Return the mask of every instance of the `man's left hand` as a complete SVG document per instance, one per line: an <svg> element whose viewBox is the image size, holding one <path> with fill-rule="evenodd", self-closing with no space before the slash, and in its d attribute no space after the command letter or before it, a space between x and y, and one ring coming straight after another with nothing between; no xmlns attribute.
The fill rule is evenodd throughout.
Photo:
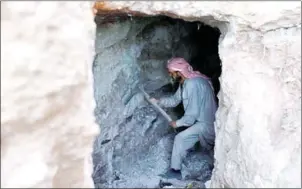
<svg viewBox="0 0 302 189"><path fill-rule="evenodd" d="M178 127L176 125L176 121L172 121L168 124L172 127L175 128Z"/></svg>

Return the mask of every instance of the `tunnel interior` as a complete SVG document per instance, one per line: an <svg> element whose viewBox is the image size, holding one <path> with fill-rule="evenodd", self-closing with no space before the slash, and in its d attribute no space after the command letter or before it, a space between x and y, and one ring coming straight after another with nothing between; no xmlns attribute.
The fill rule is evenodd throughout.
<svg viewBox="0 0 302 189"><path fill-rule="evenodd" d="M201 22L190 22L165 16L142 17L138 16L101 14L95 17L96 28L95 55L92 69L94 78L94 95L96 103L95 113L96 121L100 126L101 130L100 135L96 138L92 155L94 168L92 176L96 187L143 187L162 187L162 179L159 175L169 169L174 136L187 128L181 127L175 131L169 126L167 121L146 101L138 86L143 86L146 92L155 98L171 95L177 90L179 84L171 84L166 67L166 61L172 57L182 57L192 65L193 69L197 70L211 78L216 97L220 88L219 79L221 72L221 63L218 52L218 46L220 34L220 30L207 25ZM213 153L197 150L198 142L194 150L189 150L189 155L184 158L182 165L182 174L184 181L175 183L166 181L175 187L186 187L188 183L193 181L201 184L210 179L214 163ZM163 109L176 121L185 113L181 104L174 108Z"/></svg>

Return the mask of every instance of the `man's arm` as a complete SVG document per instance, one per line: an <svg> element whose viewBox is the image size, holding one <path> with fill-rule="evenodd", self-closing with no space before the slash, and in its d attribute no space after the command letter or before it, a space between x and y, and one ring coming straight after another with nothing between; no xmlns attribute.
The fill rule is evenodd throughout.
<svg viewBox="0 0 302 189"><path fill-rule="evenodd" d="M168 97L163 97L159 99L157 103L158 103L159 106L168 108L175 107L181 102L181 87L179 86L175 94Z"/></svg>
<svg viewBox="0 0 302 189"><path fill-rule="evenodd" d="M184 107L185 112L184 116L176 121L176 127L186 126L190 126L194 124L198 117L200 112L200 107L199 109L201 98L202 100L202 94L199 94L199 92L195 86L194 83L190 82L185 85L184 87L184 92L188 99L185 99L189 101L188 102L186 107Z"/></svg>

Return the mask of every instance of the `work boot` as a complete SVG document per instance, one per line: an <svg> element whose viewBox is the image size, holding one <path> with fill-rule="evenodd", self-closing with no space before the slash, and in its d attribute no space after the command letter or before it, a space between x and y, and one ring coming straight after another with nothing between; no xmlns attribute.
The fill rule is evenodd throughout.
<svg viewBox="0 0 302 189"><path fill-rule="evenodd" d="M158 176L160 176L166 179L174 179L181 180L182 178L180 170L177 170L171 169L169 170L165 173Z"/></svg>

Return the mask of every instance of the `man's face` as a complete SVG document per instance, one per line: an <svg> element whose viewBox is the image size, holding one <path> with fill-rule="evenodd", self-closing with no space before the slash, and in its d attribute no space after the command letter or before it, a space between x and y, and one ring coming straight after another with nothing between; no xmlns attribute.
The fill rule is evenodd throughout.
<svg viewBox="0 0 302 189"><path fill-rule="evenodd" d="M181 79L180 74L179 76L178 72L173 71L169 71L169 74L171 78L171 83L174 84L180 81Z"/></svg>
<svg viewBox="0 0 302 189"><path fill-rule="evenodd" d="M178 75L178 73L174 71L169 71L170 78L171 76L173 79L177 79Z"/></svg>

